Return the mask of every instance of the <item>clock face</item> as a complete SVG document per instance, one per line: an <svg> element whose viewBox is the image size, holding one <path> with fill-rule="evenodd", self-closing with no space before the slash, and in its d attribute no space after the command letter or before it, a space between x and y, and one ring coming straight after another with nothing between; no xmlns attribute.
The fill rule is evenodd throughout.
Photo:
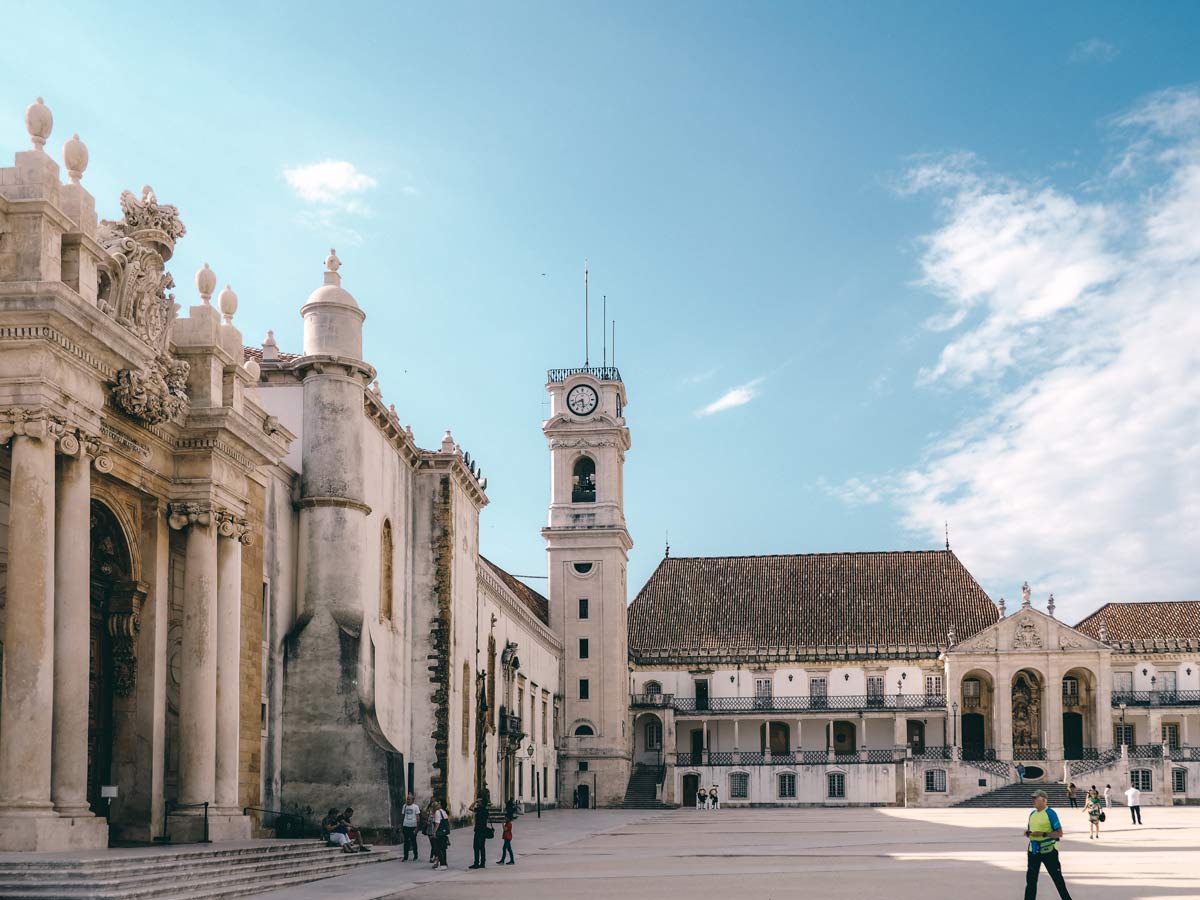
<svg viewBox="0 0 1200 900"><path fill-rule="evenodd" d="M584 384L575 386L568 394L567 399L568 408L577 415L587 415L594 411L598 403L598 396L595 390L589 385Z"/></svg>

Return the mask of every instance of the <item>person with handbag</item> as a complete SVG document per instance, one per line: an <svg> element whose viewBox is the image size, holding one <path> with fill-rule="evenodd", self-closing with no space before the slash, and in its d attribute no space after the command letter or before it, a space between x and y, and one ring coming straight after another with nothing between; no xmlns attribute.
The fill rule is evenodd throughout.
<svg viewBox="0 0 1200 900"><path fill-rule="evenodd" d="M489 805L485 797L481 796L468 808L474 813L473 843L474 855L474 862L468 869L480 869L486 867L486 841L494 836L494 830L488 822Z"/></svg>
<svg viewBox="0 0 1200 900"><path fill-rule="evenodd" d="M1093 790L1088 792L1085 802L1084 811L1089 823L1089 839L1099 839L1100 833L1100 823L1106 818L1100 804L1099 795Z"/></svg>
<svg viewBox="0 0 1200 900"><path fill-rule="evenodd" d="M447 868L446 850L449 844L450 826L448 814L441 807L439 802L435 799L430 802L430 830L432 849L434 856L434 863L432 868L435 870Z"/></svg>
<svg viewBox="0 0 1200 900"><path fill-rule="evenodd" d="M502 835L503 840L501 858L497 865L511 865L515 864L515 859L512 848L513 830L513 817L506 814Z"/></svg>

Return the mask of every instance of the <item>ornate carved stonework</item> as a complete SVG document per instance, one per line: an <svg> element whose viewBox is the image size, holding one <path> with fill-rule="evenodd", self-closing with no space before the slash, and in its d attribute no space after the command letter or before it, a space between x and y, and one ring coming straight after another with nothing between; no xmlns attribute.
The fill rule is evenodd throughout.
<svg viewBox="0 0 1200 900"><path fill-rule="evenodd" d="M233 538L245 545L250 545L252 541L252 533L247 519L239 517L227 510L220 509L215 512L215 516L219 535L228 538Z"/></svg>
<svg viewBox="0 0 1200 900"><path fill-rule="evenodd" d="M121 370L117 376L117 382L112 391L114 403L122 412L151 424L174 420L181 416L187 408L186 380L189 367L186 362L168 357L156 360L145 370Z"/></svg>
<svg viewBox="0 0 1200 900"><path fill-rule="evenodd" d="M551 449L571 449L594 448L617 447L617 442L612 439L594 439L581 438L577 439L553 439L550 443Z"/></svg>
<svg viewBox="0 0 1200 900"><path fill-rule="evenodd" d="M1012 645L1014 649L1041 649L1043 643L1035 622L1029 619L1024 619L1017 623Z"/></svg>
<svg viewBox="0 0 1200 900"><path fill-rule="evenodd" d="M168 525L175 530L181 530L193 524L208 526L212 521L212 511L210 506L196 502L171 502L168 507Z"/></svg>
<svg viewBox="0 0 1200 900"><path fill-rule="evenodd" d="M136 637L140 627L140 614L147 592L147 585L135 582L127 582L114 587L108 603L107 629L111 640L113 685L115 693L120 696L128 696L132 694L136 684L137 667L136 648Z"/></svg>
<svg viewBox="0 0 1200 900"><path fill-rule="evenodd" d="M0 443L5 443L14 436L23 436L41 439L59 440L65 431L62 422L50 416L45 408L28 408L14 407L0 412Z"/></svg>

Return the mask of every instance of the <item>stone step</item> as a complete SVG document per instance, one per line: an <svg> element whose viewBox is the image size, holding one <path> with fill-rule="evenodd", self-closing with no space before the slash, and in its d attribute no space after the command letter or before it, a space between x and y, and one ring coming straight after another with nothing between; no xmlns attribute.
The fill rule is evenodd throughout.
<svg viewBox="0 0 1200 900"><path fill-rule="evenodd" d="M0 897L9 900L47 900L54 897L63 900L156 900L169 896L206 897L232 897L267 889L278 884L296 884L335 876L360 866L395 859L401 854L397 849L348 855L332 847L320 855L297 859L293 854L276 859L252 855L237 861L213 861L206 867L190 867L186 873L160 864L138 873L89 879L59 879L42 877L31 883L20 883L0 886ZM187 884L181 894L181 881Z"/></svg>
<svg viewBox="0 0 1200 900"><path fill-rule="evenodd" d="M61 853L31 855L17 860L7 859L0 863L0 878L16 873L33 872L77 872L88 874L106 870L117 870L132 866L137 867L161 862L177 866L181 864L203 863L208 860L280 855L294 853L299 855L321 853L329 849L325 843L316 839L267 841L257 845L170 845L142 850L90 851L84 855Z"/></svg>

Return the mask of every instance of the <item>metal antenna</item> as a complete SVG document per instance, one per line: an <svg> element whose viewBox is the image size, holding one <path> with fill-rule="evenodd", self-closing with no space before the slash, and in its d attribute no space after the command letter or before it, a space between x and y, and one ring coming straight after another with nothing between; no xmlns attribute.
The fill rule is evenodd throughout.
<svg viewBox="0 0 1200 900"><path fill-rule="evenodd" d="M613 366L616 367L615 356L615 348L616 344L615 337L615 318L612 322L612 358Z"/></svg>
<svg viewBox="0 0 1200 900"><path fill-rule="evenodd" d="M948 527L948 519L945 523L945 549L950 550L949 534Z"/></svg>
<svg viewBox="0 0 1200 900"><path fill-rule="evenodd" d="M585 356L585 369L589 364L590 339L589 336L589 308L588 285L588 262L585 257Z"/></svg>
<svg viewBox="0 0 1200 900"><path fill-rule="evenodd" d="M606 293L602 298L602 341L604 349L603 352L603 360L602 365L607 368L607 332L606 301Z"/></svg>

